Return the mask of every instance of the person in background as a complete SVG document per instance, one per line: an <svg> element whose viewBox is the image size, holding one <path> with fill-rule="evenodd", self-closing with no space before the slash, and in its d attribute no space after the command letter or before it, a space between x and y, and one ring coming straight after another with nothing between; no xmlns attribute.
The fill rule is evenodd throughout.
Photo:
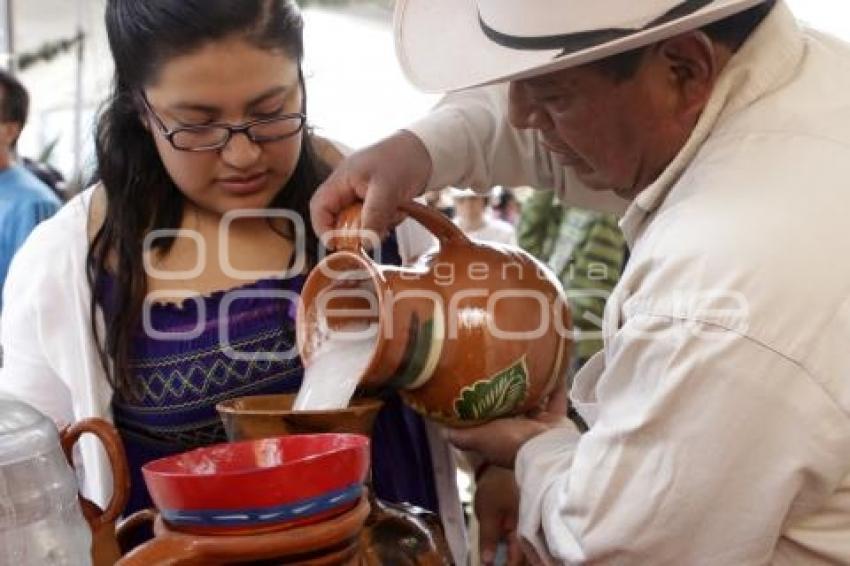
<svg viewBox="0 0 850 566"><path fill-rule="evenodd" d="M571 371L572 376L596 353L603 348L602 327L605 305L621 276L627 257L627 247L616 215L562 205L552 191L536 191L524 204L518 231L518 242L521 247L548 265L563 285L571 308L575 333Z"/></svg>
<svg viewBox="0 0 850 566"><path fill-rule="evenodd" d="M48 163L38 161L25 157L21 158L21 164L50 188L61 202L67 202L69 197L67 184L65 179L60 171Z"/></svg>
<svg viewBox="0 0 850 566"><path fill-rule="evenodd" d="M515 228L510 224L493 216L488 209L489 195L475 192L470 189L451 188L451 192L455 205L456 214L454 220L455 224L468 236L474 239L511 245L517 245Z"/></svg>
<svg viewBox="0 0 850 566"><path fill-rule="evenodd" d="M499 186L494 189L494 193L492 201L492 207L494 215L499 219L504 221L515 227L518 226L522 212L522 204L517 198L513 190Z"/></svg>
<svg viewBox="0 0 850 566"><path fill-rule="evenodd" d="M61 205L60 201L50 188L17 161L17 143L28 117L29 96L24 86L8 72L0 70L0 290L3 289L9 267L13 257L36 226L57 212ZM0 313L3 309L4 300L15 300L15 297L6 297L0 292Z"/></svg>
<svg viewBox="0 0 850 566"><path fill-rule="evenodd" d="M0 375L0 387L64 424L90 417L111 419L124 441L132 478L128 514L152 505L140 470L148 461L227 440L215 406L219 401L240 396L296 392L304 371L295 349L295 311L305 276L324 251L309 222L308 200L341 155L311 133L303 72L303 18L292 0L107 0L105 22L116 74L114 89L98 120L96 143L99 184L77 196L32 235L12 265L7 286L15 300L0 320L6 360ZM441 515L456 562L464 562L463 525L450 446L390 390L375 424L372 448L373 487L377 496L390 502L408 502ZM83 492L102 505L111 493L109 466L95 442L81 443ZM419 252L394 234L381 248L381 261L396 264Z"/></svg>

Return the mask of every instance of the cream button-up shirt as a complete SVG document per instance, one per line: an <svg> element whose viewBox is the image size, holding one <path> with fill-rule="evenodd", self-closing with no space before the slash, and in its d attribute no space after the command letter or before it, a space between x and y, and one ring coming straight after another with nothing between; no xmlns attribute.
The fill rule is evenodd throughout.
<svg viewBox="0 0 850 566"><path fill-rule="evenodd" d="M799 26L782 1L727 66L690 140L660 178L629 204L608 193L586 191L541 147L534 132L511 129L506 120L506 88L494 87L449 95L430 117L409 128L424 141L434 161L433 187L527 184L559 190L568 203L624 213L622 225L632 252L628 267L605 312L605 349L578 374L570 398L591 427L583 436L570 427L553 430L526 443L517 457L517 478L522 492L520 533L545 563L596 563L658 565L850 564L850 232L846 229L850 203L850 45Z"/></svg>

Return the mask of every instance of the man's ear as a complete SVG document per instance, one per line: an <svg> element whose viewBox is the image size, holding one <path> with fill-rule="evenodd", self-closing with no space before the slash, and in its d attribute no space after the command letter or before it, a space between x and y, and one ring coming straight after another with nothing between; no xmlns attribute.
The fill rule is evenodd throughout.
<svg viewBox="0 0 850 566"><path fill-rule="evenodd" d="M659 51L668 69L668 80L678 96L680 113L683 118L693 118L699 115L707 103L722 68L722 54L716 44L703 32L699 30L683 34L662 42Z"/></svg>

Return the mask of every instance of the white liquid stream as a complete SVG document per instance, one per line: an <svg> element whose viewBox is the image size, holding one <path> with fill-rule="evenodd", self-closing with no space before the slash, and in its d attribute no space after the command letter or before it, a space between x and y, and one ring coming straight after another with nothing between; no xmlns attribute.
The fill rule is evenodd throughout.
<svg viewBox="0 0 850 566"><path fill-rule="evenodd" d="M294 411L336 410L348 407L362 375L369 364L377 339L377 323L364 330L334 332L325 339L318 350L313 356L310 365L305 369L303 381L293 407Z"/></svg>

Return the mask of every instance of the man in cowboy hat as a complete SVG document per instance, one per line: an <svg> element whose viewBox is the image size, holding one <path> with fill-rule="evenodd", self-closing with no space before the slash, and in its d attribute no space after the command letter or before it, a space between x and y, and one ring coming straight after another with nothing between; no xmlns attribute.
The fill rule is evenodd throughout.
<svg viewBox="0 0 850 566"><path fill-rule="evenodd" d="M516 229L510 224L493 216L489 210L489 204L492 194L487 192L477 192L467 188L463 189L452 187L450 193L454 201L456 214L454 220L455 224L468 236L474 239L517 246Z"/></svg>
<svg viewBox="0 0 850 566"><path fill-rule="evenodd" d="M427 188L454 185L483 189L498 184L555 187L566 203L619 212L632 256L605 316L605 347L576 377L569 398L590 429L583 434L562 418L562 407L453 434L455 442L515 470L521 498L518 529L531 554L544 561L631 564L849 564L850 550L850 266L845 226L850 200L850 46L799 25L782 0L398 0L396 42L401 64L412 81L424 89L453 91L487 85L451 94L426 119L349 158L317 193L312 204L313 223L321 233L331 227L337 211L352 201L365 198L364 226L382 232L394 218L397 204Z"/></svg>

